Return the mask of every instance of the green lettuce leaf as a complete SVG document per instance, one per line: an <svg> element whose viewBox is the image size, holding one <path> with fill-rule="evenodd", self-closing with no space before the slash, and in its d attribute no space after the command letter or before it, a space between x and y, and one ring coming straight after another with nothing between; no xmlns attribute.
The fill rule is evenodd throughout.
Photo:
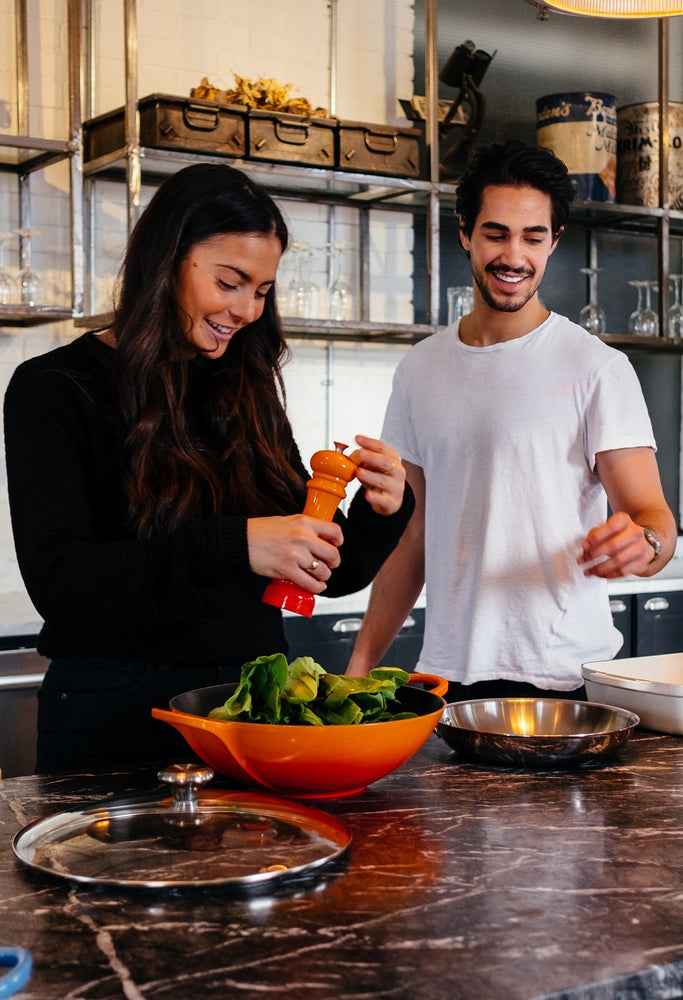
<svg viewBox="0 0 683 1000"><path fill-rule="evenodd" d="M383 667L372 669L367 677L350 677L327 673L310 657L299 657L288 664L284 654L277 653L243 664L239 683L234 693L224 704L211 710L208 718L287 725L354 725L400 718L412 718L416 713L389 711L388 703L396 700L396 689L409 680L409 673L397 668Z"/></svg>
<svg viewBox="0 0 683 1000"><path fill-rule="evenodd" d="M287 676L282 695L291 703L301 703L313 701L318 695L319 680L324 674L323 668L310 657L299 657L291 662L288 666Z"/></svg>

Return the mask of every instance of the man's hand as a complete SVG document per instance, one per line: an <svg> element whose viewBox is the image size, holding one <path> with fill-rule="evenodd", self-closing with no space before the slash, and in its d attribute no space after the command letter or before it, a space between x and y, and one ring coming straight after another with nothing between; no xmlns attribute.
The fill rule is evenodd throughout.
<svg viewBox="0 0 683 1000"><path fill-rule="evenodd" d="M592 529L582 542L582 553L577 562L583 567L585 576L596 576L609 579L642 573L653 561L654 551L652 545L646 540L642 526L634 521L624 511L612 514L605 523Z"/></svg>
<svg viewBox="0 0 683 1000"><path fill-rule="evenodd" d="M677 539L677 525L663 494L654 451L648 447L635 447L596 453L596 469L606 492L612 514L604 524L598 525L589 532L582 544L582 554L578 561L584 568L584 574L611 579L633 574L651 577L666 565L674 553ZM653 561L654 549L644 536L643 526L650 526L662 544L661 556Z"/></svg>
<svg viewBox="0 0 683 1000"><path fill-rule="evenodd" d="M364 487L366 497L375 512L384 515L390 515L399 510L403 502L406 474L405 469L397 452L389 447L380 440L358 435L355 440L360 447L350 456L357 464L357 478Z"/></svg>

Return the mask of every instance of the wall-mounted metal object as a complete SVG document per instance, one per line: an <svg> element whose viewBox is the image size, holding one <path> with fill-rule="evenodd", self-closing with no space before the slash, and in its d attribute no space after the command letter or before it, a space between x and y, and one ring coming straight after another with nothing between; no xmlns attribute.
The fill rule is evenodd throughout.
<svg viewBox="0 0 683 1000"><path fill-rule="evenodd" d="M486 105L485 99L478 87L496 53L490 54L476 47L470 39L455 48L439 74L440 82L459 89L449 111L439 123L439 132L442 137L448 134L455 125L458 130L455 140L440 160L439 170L440 180L456 180L462 171L468 148L473 138L480 130Z"/></svg>

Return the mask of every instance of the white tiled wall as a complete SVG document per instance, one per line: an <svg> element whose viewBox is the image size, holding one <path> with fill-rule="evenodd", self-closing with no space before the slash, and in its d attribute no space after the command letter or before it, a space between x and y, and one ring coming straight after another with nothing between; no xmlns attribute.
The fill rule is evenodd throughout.
<svg viewBox="0 0 683 1000"><path fill-rule="evenodd" d="M337 94L329 93L329 50L331 6L326 0L300 0L295 6L282 0L191 0L138 0L139 64L139 97L152 93L187 94L205 76L222 89L234 85L234 73L250 78L271 77L290 85L293 92L350 120L393 124L403 121L397 99L412 95L413 8L410 0L338 0ZM356 433L379 435L393 372L406 347L397 346L299 340L291 343L293 357L285 370L289 412L304 461L315 451L341 439L352 446ZM66 0L29 0L31 133L63 139L68 129ZM32 225L41 231L33 240L33 264L43 274L47 301L64 307L70 303L68 169L63 163L32 177ZM370 257L371 276L370 317L375 321L412 322L412 232L410 216L379 211L372 215ZM121 0L94 0L97 77L93 114L120 107L124 101L123 10ZM96 249L96 308L106 310L125 241L126 218L123 188L115 183L98 181L95 205ZM71 340L78 332L71 322L40 327L0 329L0 390L20 361ZM316 249L311 276L324 300L329 268L324 246L330 240L330 216L320 205L288 202L282 204L294 240L309 242ZM22 590L9 527L4 462L0 467L0 595ZM346 209L335 210L333 237L350 245L343 258L342 272L357 293L357 218ZM0 57L0 132L16 132L16 88L14 62ZM0 174L0 232L12 232L18 225L16 182L10 174ZM14 50L14 0L0 0L0 31L4 48ZM17 237L13 235L6 243L4 264L15 272L19 266ZM291 260L284 259L279 280L284 287L291 276Z"/></svg>

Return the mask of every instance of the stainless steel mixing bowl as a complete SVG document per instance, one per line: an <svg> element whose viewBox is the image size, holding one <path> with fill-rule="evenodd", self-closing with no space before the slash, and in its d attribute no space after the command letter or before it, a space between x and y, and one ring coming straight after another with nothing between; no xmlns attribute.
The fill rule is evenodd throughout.
<svg viewBox="0 0 683 1000"><path fill-rule="evenodd" d="M567 767L602 761L613 756L626 741L640 720L636 714L623 709L589 702L546 698L491 698L447 704L436 728L437 735L465 760L502 766L533 768Z"/></svg>

